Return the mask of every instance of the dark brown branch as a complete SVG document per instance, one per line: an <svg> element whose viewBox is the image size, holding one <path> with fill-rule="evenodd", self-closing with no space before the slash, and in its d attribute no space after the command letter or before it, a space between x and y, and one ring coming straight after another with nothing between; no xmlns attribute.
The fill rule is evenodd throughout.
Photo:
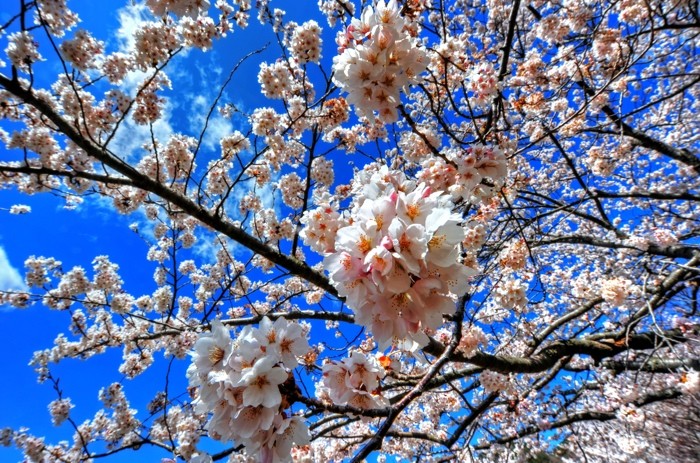
<svg viewBox="0 0 700 463"><path fill-rule="evenodd" d="M641 371L653 373L664 373L677 372L684 369L700 370L700 359L696 358L682 359L677 360L653 358L644 360L608 359L600 363L601 367L618 373L626 371ZM585 371L589 368L579 368L567 367L566 371Z"/></svg>
<svg viewBox="0 0 700 463"><path fill-rule="evenodd" d="M33 91L25 89L17 82L0 75L0 83L5 89L36 109L54 123L57 128L91 157L103 163L131 180L134 187L150 192L169 202L207 226L221 233L293 274L298 276L317 286L332 295L337 296L337 292L324 275L292 256L288 256L274 249L227 220L210 212L183 195L171 189L159 182L139 172L135 168L89 140L52 108L50 104L37 96Z"/></svg>
<svg viewBox="0 0 700 463"><path fill-rule="evenodd" d="M311 409L336 413L343 415L349 415L371 417L384 417L389 416L391 412L391 408L379 409L363 409L346 405L340 405L324 402L306 397L300 394L298 394L293 397L293 401L302 403Z"/></svg>
<svg viewBox="0 0 700 463"><path fill-rule="evenodd" d="M616 412L596 412L588 411L573 414L551 424L549 429L556 429L580 422L591 421L597 421L601 422L616 419ZM514 435L500 438L490 442L477 445L474 449L481 450L489 448L495 445L500 445L508 443L530 435L536 434L543 431L540 427L531 424ZM671 400L679 397L682 395L679 391L671 390L667 390L652 394L647 395L631 403L639 407L661 401Z"/></svg>
<svg viewBox="0 0 700 463"><path fill-rule="evenodd" d="M619 128L619 133L632 138L637 141L639 145L665 155L684 164L691 166L700 174L700 158L694 155L687 149L679 149L667 144L648 135L647 134L632 127L621 119L609 105L604 105L601 109L606 116ZM578 81L577 83L589 97L595 96L596 92L585 81Z"/></svg>
<svg viewBox="0 0 700 463"><path fill-rule="evenodd" d="M635 198L651 200L687 201L700 201L700 196L688 192L680 193L667 193L651 191L641 191L622 193L615 193L592 189L591 190L596 198L611 198L615 199L622 198Z"/></svg>
<svg viewBox="0 0 700 463"><path fill-rule="evenodd" d="M634 246L601 239L588 235L572 235L568 236L557 237L541 240L532 244L533 247L540 247L548 245L563 243L574 244L580 244L615 249L632 249L641 251L645 253L655 255L673 258L691 259L700 249L692 246L678 245L661 246L653 243L649 243L648 248L643 251Z"/></svg>
<svg viewBox="0 0 700 463"><path fill-rule="evenodd" d="M498 81L502 82L504 78L508 75L508 67L509 59L512 48L512 44L515 33L515 29L517 22L518 13L520 4L520 0L515 0L511 8L508 27L507 34L503 48L502 47L503 53L498 77Z"/></svg>
<svg viewBox="0 0 700 463"><path fill-rule="evenodd" d="M641 350L657 348L663 342L674 344L688 342L688 330L672 329L660 333L648 332L626 336L612 333L595 335L584 339L574 339L553 342L530 357L522 357L487 354L479 351L470 356L464 356L458 352L452 355L452 360L476 365L492 371L520 373L534 373L541 372L553 367L561 358L577 355L588 355L598 362L605 358L609 358L628 350ZM424 350L429 353L436 355L444 351L444 346L432 338L430 343ZM700 325L695 325L692 332L700 332Z"/></svg>
<svg viewBox="0 0 700 463"><path fill-rule="evenodd" d="M41 176L46 175L61 177L65 177L71 179L85 179L103 183L104 184L120 185L129 186L133 185L132 181L126 178L107 176L88 172L72 170L60 171L44 167L32 167L25 165L4 165L0 164L0 174L5 173L16 173Z"/></svg>

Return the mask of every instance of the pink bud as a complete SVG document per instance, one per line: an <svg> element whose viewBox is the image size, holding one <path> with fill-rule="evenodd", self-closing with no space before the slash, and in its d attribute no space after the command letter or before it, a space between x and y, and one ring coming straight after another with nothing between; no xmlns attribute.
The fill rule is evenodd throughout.
<svg viewBox="0 0 700 463"><path fill-rule="evenodd" d="M392 250L394 246L393 247L393 242L389 236L385 236L381 239L380 244L380 245L384 247L388 250Z"/></svg>

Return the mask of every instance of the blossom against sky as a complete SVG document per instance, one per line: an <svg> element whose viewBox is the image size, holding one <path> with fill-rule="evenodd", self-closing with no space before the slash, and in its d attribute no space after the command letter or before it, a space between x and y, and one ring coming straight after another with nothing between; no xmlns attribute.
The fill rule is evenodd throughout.
<svg viewBox="0 0 700 463"><path fill-rule="evenodd" d="M149 294L153 289L153 276L158 264L144 260L153 236L152 226L139 214L123 215L116 212L108 200L96 197L85 199L47 195L26 195L9 189L0 196L0 290L23 286L24 261L31 256L53 256L65 271L75 266L89 267L96 257L105 255L118 266L126 290L133 294ZM165 141L176 131L196 135L208 123L201 145L213 156L218 156L219 141L233 133L242 119L224 117L217 111L206 117L219 91L233 68L238 69L221 97L244 112L269 103L256 80L259 60L244 60L251 51L270 62L276 58L275 34L252 19L247 29L235 28L210 51L184 50L170 62L166 70L172 82L172 91L165 90L164 117L156 121L151 128L126 119L110 143L110 149L129 160L153 136ZM48 442L72 438L70 426L53 427L47 404L58 397L50 383L37 384L37 375L28 364L36 351L51 347L57 334L66 331L71 316L67 313L48 310L37 303L26 309L0 308L0 323L7 334L0 338L0 347L14 353L0 363L14 380L0 382L0 394L7 399L0 406L0 428L28 426L33 434L46 436ZM130 382L114 368L121 361L121 352L115 350L99 359L63 362L53 370L60 379L59 388L74 401L71 416L77 424L92 417L92 412L100 406L97 393L103 385L122 381L130 398L145 404L157 391L165 389L163 368L155 368ZM145 6L137 1L127 5L121 0L90 1L73 0L70 5L81 17L79 27L87 30L110 51L125 51L134 46L133 34L148 17ZM40 52L46 61L38 63L48 72L36 75L37 85L48 86L63 69L50 50L41 47ZM287 4L287 17L303 22L311 11L318 17L316 4ZM171 388L185 389L187 382L184 362L175 362L167 380ZM322 57L308 57L309 61L324 59L329 63L335 51L334 36L325 28L326 54ZM135 72L128 75L121 86L125 94L133 92L143 76ZM199 240L193 251L203 261L213 260L207 240ZM22 454L13 448L0 447L0 460L20 460ZM107 462L133 462L131 454L122 452L108 458ZM9 209L19 204L29 206L30 211L22 214L8 214ZM150 454L163 456L157 449L144 449L138 456L145 459ZM272 199L264 187L257 194L272 207ZM9 20L11 11L0 8L0 23ZM13 158L18 154L0 147L0 156ZM10 132L15 127L3 120L0 127ZM250 43L262 44L263 48L251 49ZM350 170L335 176L350 176Z"/></svg>
<svg viewBox="0 0 700 463"><path fill-rule="evenodd" d="M15 281L25 258L29 293L0 294L12 302L31 300L59 310L45 315L46 307L6 311L7 347L22 360L5 368L19 378L27 358L13 344L33 350L51 346L52 333L63 331L52 350L33 353L44 395L31 415L60 423L70 409L72 419L58 429L28 421L21 399L35 389L9 383L8 426L32 425L11 435L27 455L53 451L40 443L70 438L71 426L92 418L87 409L102 408L69 445L72 456L101 451L104 441L128 447L145 433L169 453L189 459L207 419L212 440L234 440L262 457L280 456L312 434L314 445L295 451L342 460L348 445L358 447L353 462L379 450L414 460L418 452L390 430L420 429L425 450L464 459L475 448L496 456L502 441L543 452L553 426L562 441L577 435L564 421L577 409L632 416L642 404L625 392L631 375L612 375L598 360L631 351L626 339L640 340L642 351L660 336L686 343L697 303L694 268L698 261L696 200L698 157L669 145L668 126L651 102L628 115L644 133L614 131L636 96L668 83L672 94L656 101L686 123L671 132L696 133L682 95L692 86L685 73L666 78L640 72L641 64L661 53L653 70L683 68L682 50L667 53L678 41L662 32L656 49L631 48L630 29L669 24L665 9L629 14L629 3L556 2L526 6L516 1L429 5L425 2L363 2L357 14L342 0L320 2L347 14L335 48L324 22L291 10L278 37L258 27L253 14L246 32L232 31L215 53L203 54L194 48L210 48L215 20L224 32L230 19L248 23L245 0L235 16L225 1L216 2L216 17L188 15L211 6L207 0L145 0L156 16L167 2L185 16L146 17L139 4L99 11L74 5L92 32L71 31L65 38L60 26L72 17L50 15L60 2L32 2L57 38L57 48L75 71L69 76L34 29L17 19L4 38L12 76L0 71L10 141L0 166L7 184L30 193L56 186L44 199L24 198L11 191L1 203L6 276ZM678 370L654 376L648 399L664 387L677 394L696 389L697 377ZM258 2L271 30L281 30L282 14ZM693 25L673 23L674 34L690 36ZM325 420L328 412L341 414L341 429ZM64 135L52 133L42 117L47 117ZM53 169L46 183L36 168ZM208 440L198 451L223 448ZM573 393L559 402L560 384ZM609 388L625 399L611 404ZM588 388L592 376L606 387ZM635 89L630 76L646 81ZM666 354L687 353L683 345Z"/></svg>
<svg viewBox="0 0 700 463"><path fill-rule="evenodd" d="M51 256L60 261L65 271L77 265L88 267L95 257L107 254L120 268L126 289L135 294L152 292L155 263L144 261L150 245L128 226L140 222L139 215L124 216L114 211L109 204L96 197L79 204L51 195L25 195L8 189L0 197L0 290L23 285L24 261L31 256ZM49 383L38 384L36 374L28 364L35 351L51 347L56 334L65 331L69 321L69 313L52 311L36 303L27 309L0 308L1 348L10 353L0 361L6 380L0 382L0 394L4 399L0 407L0 428L27 426L34 434L46 436L49 441L73 438L70 426L53 427L47 404L58 397ZM206 113L230 69L249 52L250 36L269 32L253 23L246 30L238 29L221 42L217 50L206 54L196 51L181 53L167 69L177 91L167 94L166 117L154 125L157 136L165 140L175 129L190 132L192 127L202 127ZM90 418L98 405L97 391L106 384L124 380L115 367L120 361L122 353L116 350L92 361L67 361L56 367L55 372L61 377L60 386L76 405L71 414L77 423ZM91 30L111 51L130 46L127 40L143 16L143 7L136 4L124 7L124 2L116 0L86 1L73 0L70 5L80 14L83 29ZM250 76L258 73L253 62L243 64L238 72L244 77L236 80L228 97L243 108L258 105L262 98L259 87ZM151 137L148 128L127 121L109 147L127 158ZM163 386L163 369L154 369L135 380L124 382L131 398L147 401ZM218 141L233 130L233 122L217 113L210 122L204 145L208 149L218 148ZM172 386L184 389L187 383L184 362L174 364L171 376ZM13 448L0 447L0 461L19 461L22 454ZM163 452L156 449L141 449L138 459L144 462L152 453L154 461L160 461ZM42 63L58 74L60 66L49 51L41 49L48 62ZM104 461L110 462L132 462L135 454L121 452ZM28 204L32 211L25 214L8 214L8 210L15 204ZM0 23L7 22L12 12L8 4L0 7ZM41 85L50 85L52 74L36 76ZM139 80L134 77L124 83L125 91ZM208 248L202 242L199 251L206 261ZM17 156L0 147L0 157ZM4 120L0 126L9 132L14 127ZM150 229L142 229L143 238L149 238Z"/></svg>

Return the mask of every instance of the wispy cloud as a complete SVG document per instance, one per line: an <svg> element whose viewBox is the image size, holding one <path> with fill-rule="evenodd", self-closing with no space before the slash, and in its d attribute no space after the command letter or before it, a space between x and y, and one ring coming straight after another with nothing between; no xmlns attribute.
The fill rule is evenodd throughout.
<svg viewBox="0 0 700 463"><path fill-rule="evenodd" d="M183 130L186 134L198 138L206 121L207 127L197 159L198 172L202 171L210 160L220 157L220 139L229 135L239 126L239 122L225 117L215 110L207 122L206 118L227 74L221 66L222 57L213 52L203 56L194 50L190 52L185 50L177 55L165 69L178 96L169 98L168 92L159 93L166 101L162 117L151 127L137 125L130 118L126 118L108 146L113 152L130 163L137 162L143 152L143 145L150 142L152 136L163 144L177 131ZM135 45L134 35L146 21L152 20L143 3L129 5L119 10L118 15L120 27L112 38L113 48L125 53L132 51ZM215 258L217 248L212 237L203 232L192 250L193 254L207 261ZM236 188L227 202L226 211L232 220L243 219L238 208L239 201L249 190L245 188ZM147 75L139 70L129 74L120 86L121 90L133 96ZM152 223L141 214L129 216L145 237L152 239ZM269 184L256 190L266 207L278 209L274 202L273 185ZM232 244L233 252L244 252L237 244ZM230 101L229 88L221 101Z"/></svg>
<svg viewBox="0 0 700 463"><path fill-rule="evenodd" d="M229 135L233 132L233 125L230 120L221 116L219 112L215 110L207 123L207 130L202 141L204 147L211 151L217 152L219 148L219 143L222 138ZM191 105L192 110L189 115L189 120L191 127L194 127L196 131L201 131L206 121L206 117L211 107L214 97L209 98L203 95L198 95L193 97Z"/></svg>
<svg viewBox="0 0 700 463"><path fill-rule="evenodd" d="M134 2L118 10L118 17L120 26L116 33L115 38L120 52L127 53L134 49L135 44L134 35L139 29L143 22L147 21L147 7L143 4L139 4Z"/></svg>
<svg viewBox="0 0 700 463"><path fill-rule="evenodd" d="M121 158L132 162L138 153L142 153L144 144L150 144L152 137L159 141L161 144L165 144L174 131L170 122L172 110L170 103L166 102L163 112L163 117L155 122L150 128L148 125L139 125L129 118L125 119L108 146L111 151Z"/></svg>
<svg viewBox="0 0 700 463"><path fill-rule="evenodd" d="M12 266L3 247L0 247L0 290L21 290L25 288L25 284L20 273L16 268Z"/></svg>
<svg viewBox="0 0 700 463"><path fill-rule="evenodd" d="M150 142L152 137L164 144L174 132L171 124L172 112L172 106L166 97L162 117L151 126L136 124L129 116L125 119L108 146L113 152L123 159L132 160L134 155L142 150L143 145ZM118 10L119 27L113 38L119 51L127 53L133 50L135 46L134 35L149 18L145 5L133 3ZM151 76L153 72L131 71L125 78L119 87L123 92L133 97L145 80ZM178 56L168 64L168 73L176 72L174 61L182 56Z"/></svg>

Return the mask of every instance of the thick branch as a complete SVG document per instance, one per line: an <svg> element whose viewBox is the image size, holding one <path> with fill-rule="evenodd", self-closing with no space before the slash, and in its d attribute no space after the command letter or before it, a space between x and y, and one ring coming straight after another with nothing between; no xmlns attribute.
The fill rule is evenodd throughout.
<svg viewBox="0 0 700 463"><path fill-rule="evenodd" d="M696 358L680 359L676 360L654 358L643 360L634 360L620 359L622 360L609 359L602 362L600 367L611 370L617 373L627 371L641 371L653 373L663 373L676 372L685 369L700 370L700 359ZM575 368L567 367L566 371L584 371L589 368Z"/></svg>
<svg viewBox="0 0 700 463"><path fill-rule="evenodd" d="M553 342L542 349L531 357L524 357L493 355L481 352L477 352L471 356L465 356L457 352L452 356L452 360L473 364L494 371L520 373L535 373L547 370L555 365L559 359L576 355L588 355L597 361L614 356L628 350L642 350L655 348L664 342L674 344L688 341L688 330L675 329L665 331L659 334L652 332L618 336L611 333L609 338L602 335L597 335L593 338L575 339ZM432 339L428 346L423 350L434 355L438 355L444 351L444 345ZM696 325L692 331L700 333L700 325Z"/></svg>
<svg viewBox="0 0 700 463"><path fill-rule="evenodd" d="M0 174L8 173L15 174L23 174L40 176L44 175L49 176L65 177L71 179L85 179L106 184L130 186L134 184L128 179L121 177L115 177L97 174L90 172L71 170L60 171L44 167L33 167L26 165L4 165L0 164Z"/></svg>
<svg viewBox="0 0 700 463"><path fill-rule="evenodd" d="M288 256L279 252L225 219L212 213L185 196L171 189L159 182L139 172L132 166L119 159L104 148L96 145L85 137L71 124L52 108L50 104L36 96L31 90L24 89L18 82L0 74L0 85L26 103L32 106L54 123L57 128L91 157L130 179L135 187L154 194L171 203L202 223L223 234L288 271L323 289L330 294L337 296L336 291L325 276L292 256Z"/></svg>

